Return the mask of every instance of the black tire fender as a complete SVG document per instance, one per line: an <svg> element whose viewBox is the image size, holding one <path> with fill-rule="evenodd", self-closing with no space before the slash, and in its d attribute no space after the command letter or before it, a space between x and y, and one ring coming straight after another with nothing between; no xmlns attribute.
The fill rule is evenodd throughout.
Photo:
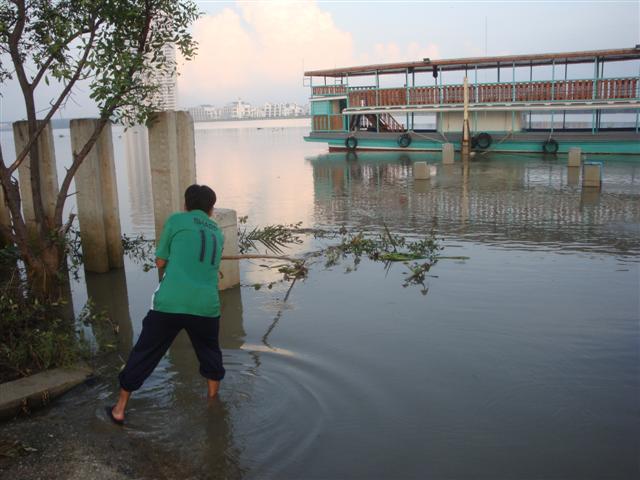
<svg viewBox="0 0 640 480"><path fill-rule="evenodd" d="M397 144L402 148L406 148L410 145L412 140L409 134L405 133L401 135L400 135L397 140Z"/></svg>
<svg viewBox="0 0 640 480"><path fill-rule="evenodd" d="M357 148L358 142L357 138L354 136L348 136L345 140L345 147L349 150L354 150Z"/></svg>
<svg viewBox="0 0 640 480"><path fill-rule="evenodd" d="M476 144L478 148L483 150L489 148L492 143L493 140L491 135L485 132L483 132L476 136Z"/></svg>
<svg viewBox="0 0 640 480"><path fill-rule="evenodd" d="M558 152L559 146L558 142L557 141L553 139L549 139L542 144L542 149L544 153L550 154L554 154Z"/></svg>

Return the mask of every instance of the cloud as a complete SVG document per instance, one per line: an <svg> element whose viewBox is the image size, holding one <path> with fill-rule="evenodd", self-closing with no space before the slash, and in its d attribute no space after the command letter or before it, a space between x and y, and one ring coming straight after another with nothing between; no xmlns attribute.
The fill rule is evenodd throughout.
<svg viewBox="0 0 640 480"><path fill-rule="evenodd" d="M180 69L179 88L199 92L214 91L231 87L241 87L250 82L251 77L245 74L255 57L255 48L254 41L244 27L240 16L231 9L227 8L217 15L203 17L196 22L193 28L193 36L198 42L198 54L192 62L181 62Z"/></svg>
<svg viewBox="0 0 640 480"><path fill-rule="evenodd" d="M199 45L197 58L190 62L180 62L178 82L179 102L183 107L208 102L218 104L240 97L250 101L283 100L304 100L309 92L301 85L304 70L418 59L425 57L438 58L438 47L433 44L421 45L416 42L403 46L392 43L378 43L368 52L355 52L352 34L339 28L330 13L323 11L315 0L299 1L280 0L267 2L238 2L235 6L226 8L214 15L208 15L198 20L193 27L193 36Z"/></svg>
<svg viewBox="0 0 640 480"><path fill-rule="evenodd" d="M193 36L199 45L197 58L190 62L181 62L178 83L180 101L226 101L238 96L249 96L250 92L283 91L297 87L302 91L302 76L305 67L330 61L338 65L347 64L353 56L353 42L350 33L340 30L335 24L330 14L322 11L315 1L301 2L278 1L274 2L257 2L238 4L238 9L226 8L216 15L205 16L197 21L193 28Z"/></svg>
<svg viewBox="0 0 640 480"><path fill-rule="evenodd" d="M440 57L439 48L435 43L430 43L423 45L415 41L410 43L404 48L394 42L386 43L376 43L373 48L373 52L365 52L359 55L357 59L357 64L372 64L393 62L416 61L426 58L436 59Z"/></svg>

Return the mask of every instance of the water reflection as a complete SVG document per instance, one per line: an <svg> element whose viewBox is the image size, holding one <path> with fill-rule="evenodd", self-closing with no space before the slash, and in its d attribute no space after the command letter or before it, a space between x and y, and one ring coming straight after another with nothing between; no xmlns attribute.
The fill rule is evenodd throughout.
<svg viewBox="0 0 640 480"><path fill-rule="evenodd" d="M98 345L107 343L111 343L114 334L113 329L117 327L118 351L122 357L126 359L133 345L133 329L130 315L126 276L124 269L115 269L105 273L99 273L85 272L85 278L88 298L92 300L98 312L103 311L108 315L111 323L95 322L92 327Z"/></svg>
<svg viewBox="0 0 640 480"><path fill-rule="evenodd" d="M229 379L224 381L223 390L219 399L206 404L203 397L206 391L204 379L199 375L199 363L188 336L184 331L180 333L169 350L168 357L170 368L174 375L171 411L180 413L179 434L172 430L166 433L172 437L180 436L187 438L190 445L197 445L203 448L190 448L184 452L191 464L201 468L208 478L240 478L244 470L240 465L241 449L234 440L234 423L233 414L238 398L229 396L227 382L235 382L239 364L233 350L237 351L243 346L245 334L243 324L241 291L238 287L221 293L222 311L220 337L220 344L222 348Z"/></svg>
<svg viewBox="0 0 640 480"><path fill-rule="evenodd" d="M312 221L313 191L312 179L308 167L303 160L304 156L314 149L321 150L323 146L306 144L301 140L308 128L284 128L266 121L257 126L248 122L238 122L238 128L224 129L212 124L197 124L195 132L198 181L209 185L217 192L219 206L236 209L239 215L248 215L251 223L257 224L303 222L308 225Z"/></svg>
<svg viewBox="0 0 640 480"><path fill-rule="evenodd" d="M580 167L567 167L567 185L573 187L574 187L578 186L578 184L580 176Z"/></svg>
<svg viewBox="0 0 640 480"><path fill-rule="evenodd" d="M153 214L153 206L149 157L148 133L146 126L138 125L128 129L124 132L125 158L127 174L131 222L136 229L152 236L156 233Z"/></svg>
<svg viewBox="0 0 640 480"><path fill-rule="evenodd" d="M366 227L378 227L385 224L398 230L422 232L436 219L441 233L458 238L505 244L519 243L528 246L553 245L562 248L581 249L586 248L617 253L633 253L639 250L640 196L636 179L638 167L635 163L609 161L605 167L603 192L577 188L576 171L561 163L502 155L454 165L441 165L436 157L426 157L437 171L430 180L414 181L408 155L367 153L359 153L357 163L346 158L344 154L328 154L307 158L313 168L316 221L333 225L345 223Z"/></svg>

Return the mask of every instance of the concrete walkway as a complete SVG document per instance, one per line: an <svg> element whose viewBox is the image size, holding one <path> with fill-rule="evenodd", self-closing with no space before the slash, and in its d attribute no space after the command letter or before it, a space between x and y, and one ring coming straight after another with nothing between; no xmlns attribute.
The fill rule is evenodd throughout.
<svg viewBox="0 0 640 480"><path fill-rule="evenodd" d="M48 370L34 375L6 383L0 384L0 420L14 417L22 411L28 412L33 409L47 405L54 399L74 387L82 383L91 376L92 371L86 364L80 364L73 367Z"/></svg>

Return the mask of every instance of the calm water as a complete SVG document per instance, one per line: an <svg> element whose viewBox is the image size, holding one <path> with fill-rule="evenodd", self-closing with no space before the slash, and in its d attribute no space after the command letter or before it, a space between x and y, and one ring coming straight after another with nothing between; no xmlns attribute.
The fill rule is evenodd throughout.
<svg viewBox="0 0 640 480"><path fill-rule="evenodd" d="M247 286L224 292L221 339L227 372L218 406L206 407L203 384L188 338L181 335L143 389L132 399L129 425L124 434L162 441L205 478L432 478L436 479L601 478L631 479L640 476L640 327L640 159L606 158L602 193L581 192L577 176L566 168L566 159L546 160L538 156L481 156L467 168L441 165L436 155L362 154L355 158L326 153L326 146L302 142L307 121L216 123L197 128L198 181L214 186L221 206L233 208L255 225L303 221L305 226L330 227L344 224L373 231L385 226L411 235L427 233L435 222L447 255L468 256L468 261L443 260L434 267L425 297L416 288L402 288L404 266L385 267L364 261L350 274L344 264L328 270L316 263L307 281L296 285L286 303L282 302L287 285L257 291ZM158 276L128 264L125 272L91 276L75 285L74 302L78 309L89 294L110 311L121 327L119 350L124 357L138 334ZM123 231L152 233L150 184L136 132L118 132L116 149ZM104 380L62 398L61 405L84 412L98 433L106 427L99 408L115 393L115 369ZM419 160L432 162L437 173L429 181L412 181L412 162ZM269 279L257 263L242 263L243 285ZM56 131L57 148L68 151L68 131ZM313 247L309 241L297 253Z"/></svg>

